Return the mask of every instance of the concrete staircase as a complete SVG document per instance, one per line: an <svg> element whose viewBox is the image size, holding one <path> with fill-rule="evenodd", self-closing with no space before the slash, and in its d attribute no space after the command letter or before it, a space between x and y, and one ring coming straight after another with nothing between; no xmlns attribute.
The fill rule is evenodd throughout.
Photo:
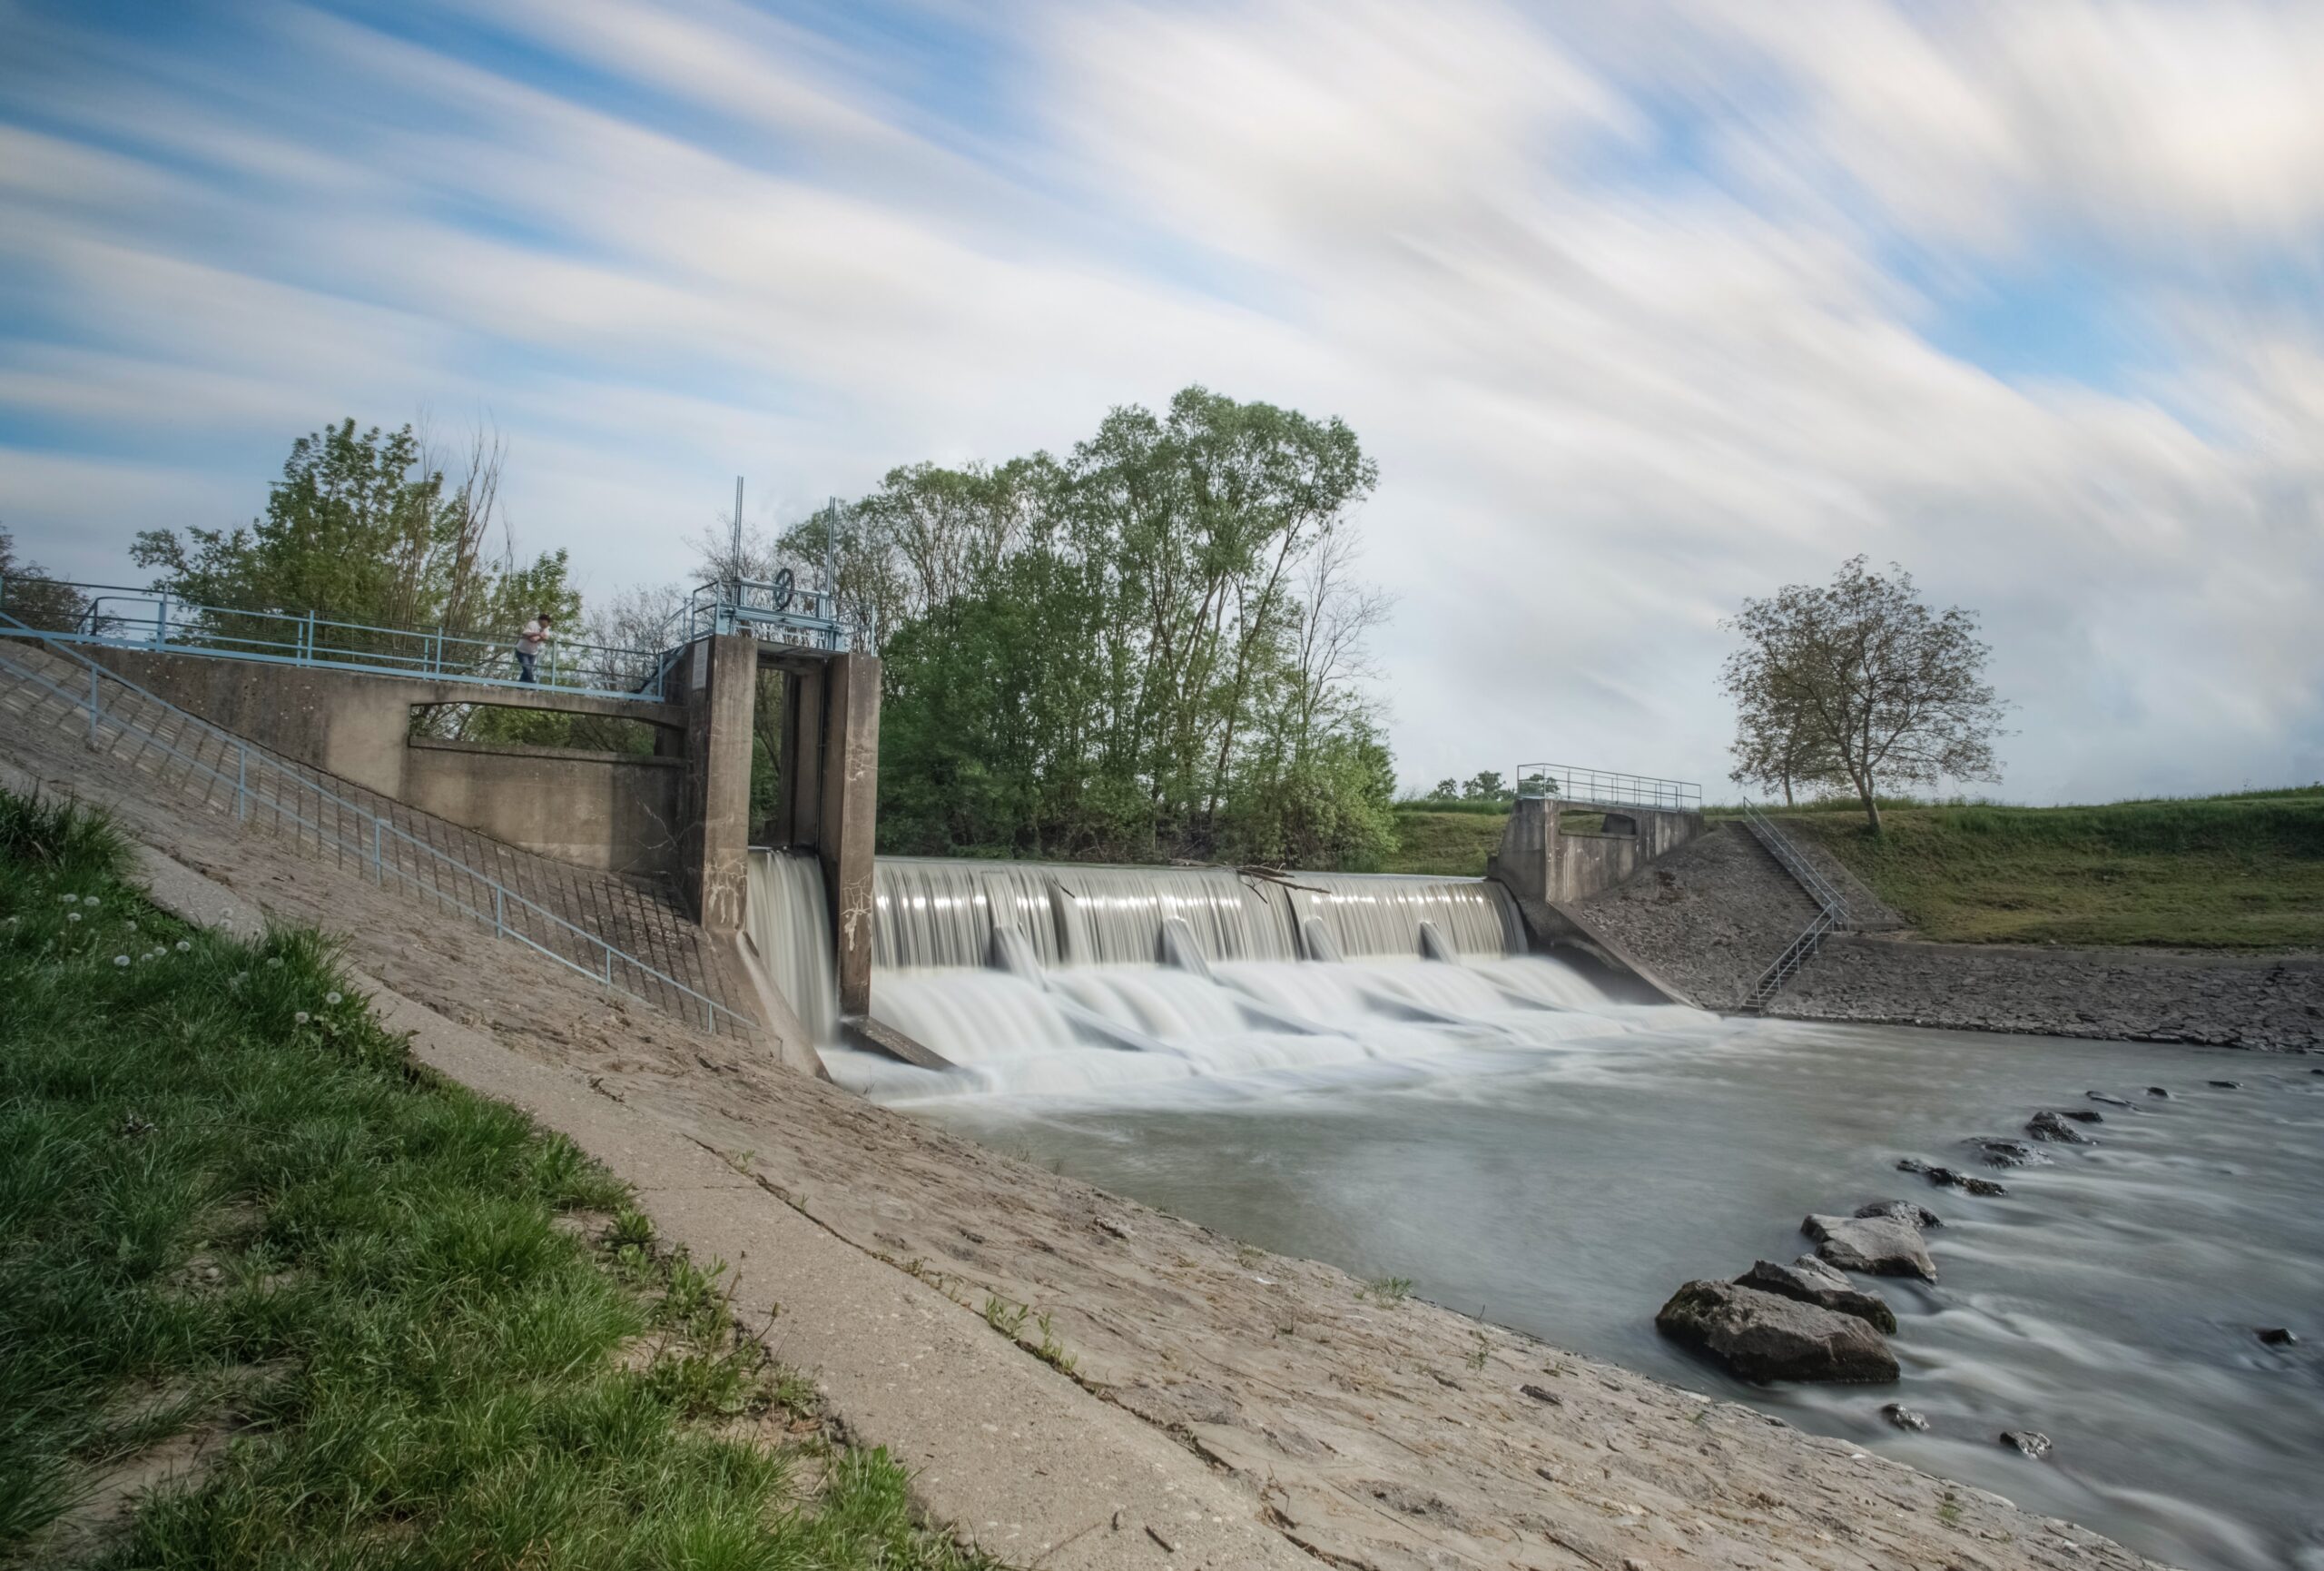
<svg viewBox="0 0 2324 1571"><path fill-rule="evenodd" d="M0 637L0 726L8 745L68 781L87 774L117 789L124 769L144 778L152 791L238 823L242 832L273 835L327 863L466 916L625 993L714 1031L752 1034L757 1028L751 1003L738 997L706 936L677 904L665 882L630 879L565 865L517 848L268 750L179 709L65 648L26 636Z"/></svg>

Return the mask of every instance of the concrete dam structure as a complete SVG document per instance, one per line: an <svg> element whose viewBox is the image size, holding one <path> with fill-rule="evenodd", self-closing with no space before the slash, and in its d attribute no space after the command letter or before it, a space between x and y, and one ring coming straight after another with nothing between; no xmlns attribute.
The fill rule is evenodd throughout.
<svg viewBox="0 0 2324 1571"><path fill-rule="evenodd" d="M874 862L881 665L822 592L732 580L699 591L666 649L572 651L542 684L497 674L489 645L449 659L445 637L288 618L290 637L255 638L225 632L245 616L105 591L83 627L39 636L127 684L143 703L177 711L330 781L519 853L669 892L720 960L688 997L731 998L766 1027L788 1062L819 1069L815 1051L848 1042L931 1069L978 1057L988 1045L961 1023L1000 1007L990 1032L1027 1031L1118 1051L1154 1051L1194 1020L1225 1032L1329 1037L1361 1018L1459 1028L1507 1005L1559 1008L1601 996L1577 971L1514 963L1542 952L1623 964L1618 948L1596 943L1573 908L1703 832L1698 793L1678 783L1548 766L1521 766L1521 791L1485 878L1428 878L1214 867L1108 867L901 858ZM642 728L651 744L615 751L445 738L422 721L458 705L577 716ZM777 795L754 819L751 766L759 749L774 755ZM615 946L601 958L609 983L639 960Z"/></svg>

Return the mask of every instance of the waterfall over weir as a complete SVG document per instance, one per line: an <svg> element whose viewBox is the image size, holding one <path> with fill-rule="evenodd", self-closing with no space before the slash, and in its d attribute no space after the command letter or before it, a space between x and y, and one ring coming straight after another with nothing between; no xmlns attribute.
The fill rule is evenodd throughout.
<svg viewBox="0 0 2324 1571"><path fill-rule="evenodd" d="M881 858L875 874L873 1015L957 1066L948 1074L836 1046L822 880L813 859L754 851L748 929L771 974L827 1045L822 1055L836 1078L888 1101L968 1093L1090 1094L1187 1081L1252 1083L1493 1046L1545 1044L1581 1033L1626 1032L1629 1010L1565 963L1526 954L1521 927L1505 891L1486 880L1302 873L1265 875L1217 867L1114 867L921 858Z"/></svg>

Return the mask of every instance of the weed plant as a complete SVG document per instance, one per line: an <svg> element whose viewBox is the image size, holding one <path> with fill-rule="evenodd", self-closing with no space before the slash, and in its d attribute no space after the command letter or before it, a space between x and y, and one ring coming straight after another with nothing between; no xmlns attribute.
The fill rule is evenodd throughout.
<svg viewBox="0 0 2324 1571"><path fill-rule="evenodd" d="M315 934L282 929L249 943L182 925L127 885L124 844L101 818L66 805L0 793L0 1556L51 1564L68 1540L120 1566L955 1567L983 1564L912 1521L903 1470L880 1450L833 1453L783 1408L812 1406L812 1392L735 1335L721 1270L652 1247L651 1228L614 1178L514 1111L417 1072ZM55 1528L104 1468L193 1425L219 1432L214 1465L193 1481L154 1493L109 1537L62 1539ZM600 1247L558 1213L613 1213Z"/></svg>

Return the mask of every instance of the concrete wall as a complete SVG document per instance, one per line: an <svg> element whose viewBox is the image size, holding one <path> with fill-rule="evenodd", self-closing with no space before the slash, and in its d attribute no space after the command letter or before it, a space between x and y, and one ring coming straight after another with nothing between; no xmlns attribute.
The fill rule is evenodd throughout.
<svg viewBox="0 0 2324 1571"><path fill-rule="evenodd" d="M686 744L679 818L679 876L681 888L699 924L714 934L732 934L743 927L747 890L748 808L755 688L759 657L757 641L746 633L697 638L679 667L681 691L687 706Z"/></svg>
<svg viewBox="0 0 2324 1571"><path fill-rule="evenodd" d="M292 759L518 846L582 865L615 871L667 872L676 868L674 836L683 771L679 760L517 746L413 741L409 733L414 706L478 702L480 689L466 684L305 667L90 646L84 650L94 660L182 708ZM627 698L496 688L482 691L494 705L638 720L673 736L684 725L687 712L677 705Z"/></svg>
<svg viewBox="0 0 2324 1571"><path fill-rule="evenodd" d="M684 763L680 759L556 748L502 747L473 743L415 739L409 743L400 801L517 845L581 866L624 874L675 873Z"/></svg>
<svg viewBox="0 0 2324 1571"><path fill-rule="evenodd" d="M1575 833L1561 826L1563 805L1552 800L1523 797L1514 805L1498 851L1488 862L1488 875L1504 884L1520 901L1554 904L1581 901L1629 880L1649 863L1700 835L1705 828L1700 814L1638 809L1603 815L1603 828L1592 833Z"/></svg>

